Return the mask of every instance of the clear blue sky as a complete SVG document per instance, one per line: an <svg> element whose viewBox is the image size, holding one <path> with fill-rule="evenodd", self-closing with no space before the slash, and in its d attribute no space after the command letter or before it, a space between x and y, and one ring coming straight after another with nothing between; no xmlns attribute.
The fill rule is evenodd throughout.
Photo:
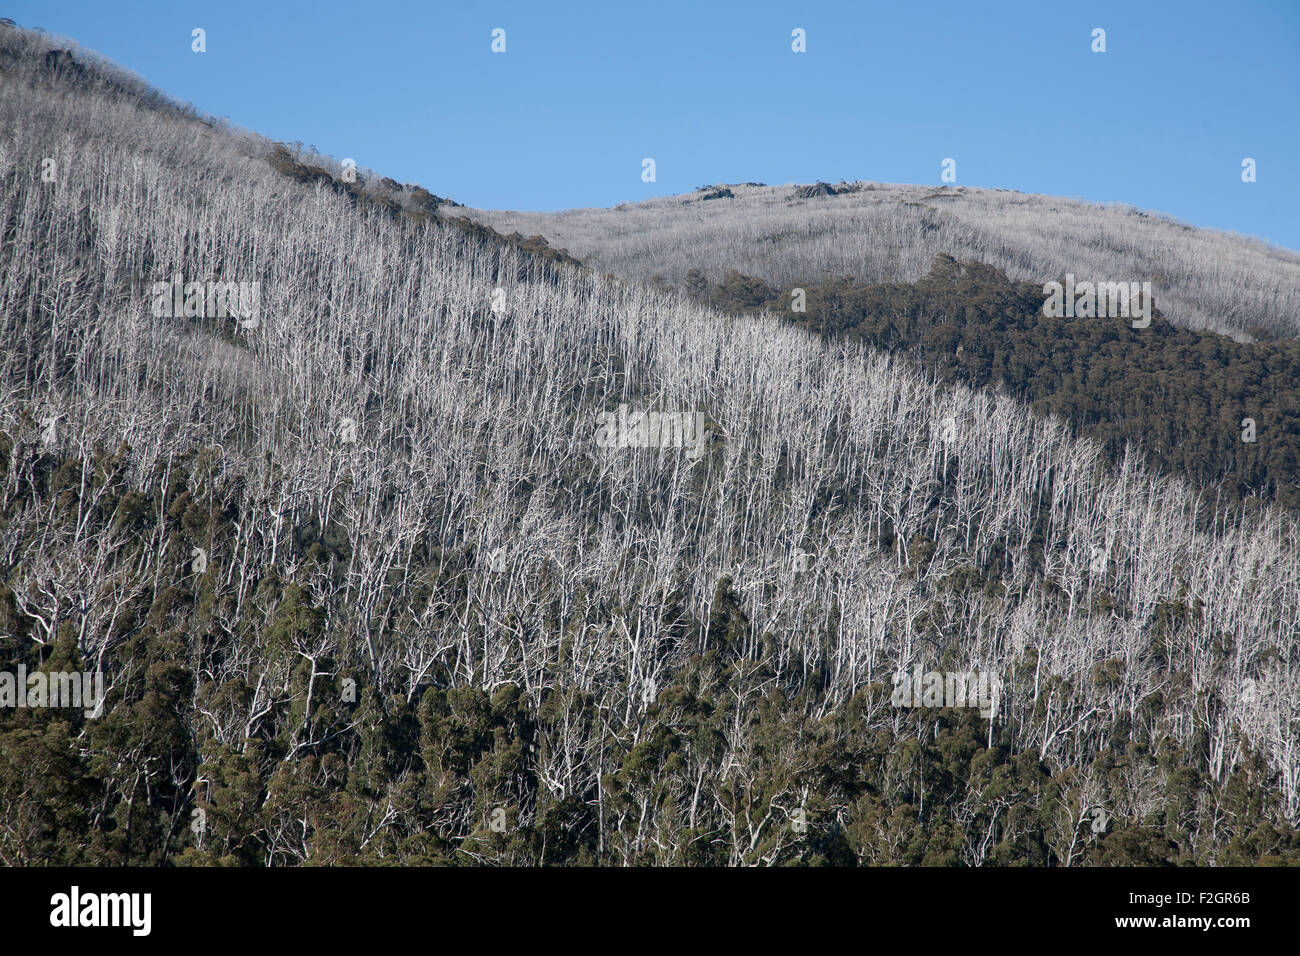
<svg viewBox="0 0 1300 956"><path fill-rule="evenodd" d="M9 1L5 13L22 25L65 35L135 71L168 94L276 140L298 141L472 206L534 210L608 205L725 182L801 183L858 179L939 184L942 158L956 159L958 184L1130 203L1204 226L1234 230L1300 250L1300 0L1198 0L886 2L560 2L243 2ZM1242 157L1256 159L1258 182L1241 182ZM191 52L192 28L206 29L207 53ZM806 30L807 53L791 52L791 29ZM505 28L507 52L491 53L491 30ZM1090 51L1094 27L1106 29L1107 53ZM641 159L657 162L657 182L641 182Z"/></svg>

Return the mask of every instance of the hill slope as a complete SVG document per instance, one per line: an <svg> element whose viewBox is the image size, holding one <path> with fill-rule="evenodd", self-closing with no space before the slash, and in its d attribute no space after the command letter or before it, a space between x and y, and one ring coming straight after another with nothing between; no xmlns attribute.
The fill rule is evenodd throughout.
<svg viewBox="0 0 1300 956"><path fill-rule="evenodd" d="M689 270L696 267L715 283L731 270L760 277L774 286L852 276L862 282L913 281L926 274L936 254L981 261L1005 271L1013 279L1042 284L1070 273L1093 281L1151 281L1157 304L1170 322L1193 329L1205 328L1239 337L1300 337L1300 254L1245 237L1191 227L1159 215L1117 205L1100 205L1053 197L967 187L931 187L859 182L828 187L733 185L604 209L533 213L465 208L456 212L503 230L537 233L596 268L643 281L657 275L679 288Z"/></svg>
<svg viewBox="0 0 1300 956"><path fill-rule="evenodd" d="M362 200L328 174L299 177L272 145L47 66L42 38L0 29L0 341L0 669L102 667L109 687L103 717L49 708L0 709L0 862L300 862L901 863L1243 862L1299 858L1300 525L1277 511L1213 513L1186 484L1107 464L1098 447L1013 400L946 386L853 343L832 343L764 316L729 317L676 295L618 281L420 211ZM973 708L896 706L893 675L914 669L995 675L1002 688L986 720ZM230 316L199 314L207 290L170 292L171 281L259 283L252 307ZM654 435L633 421L610 445L608 412L678 415Z"/></svg>

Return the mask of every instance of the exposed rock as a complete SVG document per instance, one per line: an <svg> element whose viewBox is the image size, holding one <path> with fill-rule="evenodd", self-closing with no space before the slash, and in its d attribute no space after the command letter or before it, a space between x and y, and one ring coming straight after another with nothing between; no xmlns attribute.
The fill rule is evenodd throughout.
<svg viewBox="0 0 1300 956"><path fill-rule="evenodd" d="M860 191L860 187L855 184L849 184L842 182L835 186L819 181L814 185L797 187L792 197L803 199L846 194Z"/></svg>

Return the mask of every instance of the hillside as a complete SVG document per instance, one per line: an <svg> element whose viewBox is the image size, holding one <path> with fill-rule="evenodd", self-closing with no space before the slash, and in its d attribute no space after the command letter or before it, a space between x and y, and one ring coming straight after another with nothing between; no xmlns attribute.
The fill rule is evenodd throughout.
<svg viewBox="0 0 1300 956"><path fill-rule="evenodd" d="M50 59L53 39L0 27L0 670L102 668L108 689L101 717L52 708L0 709L0 862L281 865L344 863L773 865L786 863L1008 865L1295 862L1300 859L1300 524L1283 510L1224 506L1130 458L1112 465L1100 446L1014 398L947 384L854 341L829 339L766 314L730 315L672 291L603 275L544 245L455 222L459 209L344 179L337 164L210 121L77 51ZM1000 689L987 708L899 705L895 675L933 671L992 675ZM210 281L246 286L232 315L208 314ZM679 415L653 432L629 414ZM547 236L582 259L582 243Z"/></svg>
<svg viewBox="0 0 1300 956"><path fill-rule="evenodd" d="M902 359L943 382L1005 393L1097 440L1115 465L1134 452L1149 470L1189 481L1212 497L1235 503L1262 501L1300 510L1300 344L1296 340L1300 257L1282 249L1131 210L996 191L955 188L926 189L859 183L808 187L731 186L610 209L527 214L457 208L449 214L491 223L500 229L533 229L576 253L586 264L662 288L679 288L697 300L729 313L769 313L828 336L845 336ZM1044 282L1081 280L1150 282L1155 304L1142 329L1123 318L1078 318L1044 315Z"/></svg>
<svg viewBox="0 0 1300 956"><path fill-rule="evenodd" d="M601 209L538 213L463 208L455 212L508 232L539 233L596 269L646 281L657 276L680 289L689 270L697 268L712 282L721 282L730 270L761 278L777 288L850 276L863 283L915 281L926 274L936 254L983 262L1006 272L1014 280L1042 284L1070 273L1086 279L1152 282L1156 302L1168 321L1189 329L1209 329L1240 338L1300 337L1300 254L1242 236L1191 227L1161 215L1118 205L1100 205L1062 198L959 186L919 186L859 182L812 186L731 185Z"/></svg>
<svg viewBox="0 0 1300 956"><path fill-rule="evenodd" d="M928 274L914 283L861 283L846 279L799 283L800 311L792 308L792 292L734 272L712 285L696 269L688 272L686 286L694 298L726 312L775 315L832 339L848 339L898 357L942 382L976 388L1022 400L1041 416L1055 416L1077 433L1096 439L1116 466L1132 453L1155 473L1178 476L1201 488L1209 499L1238 504L1270 503L1300 509L1300 341L1238 342L1214 332L1184 329L1168 322L1158 308L1146 321L1114 317L1075 318L1045 314L1041 285L1013 282L995 267L939 255Z"/></svg>

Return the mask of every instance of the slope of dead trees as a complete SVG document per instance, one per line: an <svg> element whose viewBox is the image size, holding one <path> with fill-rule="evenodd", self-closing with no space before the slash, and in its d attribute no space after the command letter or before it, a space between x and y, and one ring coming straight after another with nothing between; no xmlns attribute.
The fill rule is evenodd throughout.
<svg viewBox="0 0 1300 956"><path fill-rule="evenodd" d="M1205 531L1190 487L1105 461L1096 447L1010 400L936 385L882 356L758 317L726 318L685 300L473 238L436 220L414 221L278 175L241 138L174 113L6 75L0 105L0 653L9 661L79 660L107 672L106 723L7 713L0 788L19 794L37 771L11 754L42 747L41 780L62 782L47 811L11 801L0 821L0 859L34 863L74 852L129 860L154 807L160 859L299 863L373 851L391 834L443 843L475 862L512 859L495 836L525 828L579 841L596 862L778 862L792 857L808 827L863 861L911 861L892 788L927 790L924 767L889 763L941 739L934 715L889 706L890 677L903 668L993 672L1007 688L991 721L954 717L964 742L949 755L996 753L1053 783L1022 828L1039 833L1047 862L1070 862L1094 807L1126 827L1148 827L1175 782L1158 755L1179 752L1198 781L1186 841L1214 845L1226 821L1214 789L1239 775L1257 789L1250 822L1288 832L1300 821L1300 534L1290 516L1223 510ZM1005 828L1025 804L1011 784L987 780L977 805L953 802L944 860L977 864L1018 852ZM149 286L172 277L260 283L256 320L154 317ZM596 415L618 407L704 416L699 454L680 448L599 448ZM877 756L885 784L843 782L884 737L912 743ZM1128 776L1098 760L1119 747L1155 755ZM349 848L328 847L333 830L360 834ZM452 759L463 744L493 762Z"/></svg>

